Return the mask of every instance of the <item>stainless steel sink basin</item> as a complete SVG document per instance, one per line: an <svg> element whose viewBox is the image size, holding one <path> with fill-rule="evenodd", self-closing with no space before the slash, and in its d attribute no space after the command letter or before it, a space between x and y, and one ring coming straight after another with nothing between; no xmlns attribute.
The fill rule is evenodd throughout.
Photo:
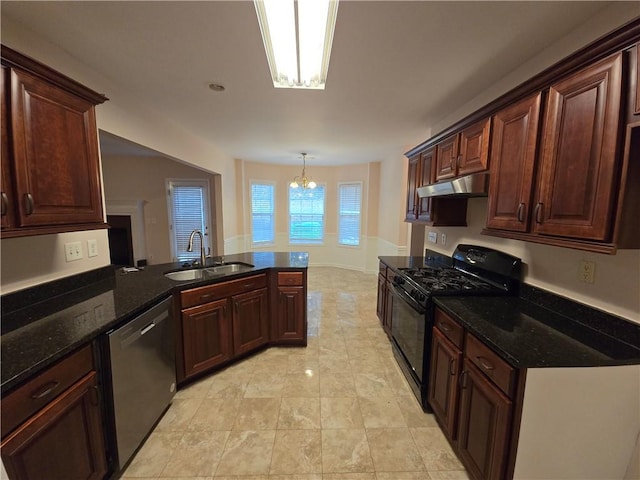
<svg viewBox="0 0 640 480"><path fill-rule="evenodd" d="M177 281L196 280L204 278L205 273L203 269L187 269L189 270L184 270L165 273L165 277Z"/></svg>
<svg viewBox="0 0 640 480"><path fill-rule="evenodd" d="M254 267L247 264L237 263L229 263L231 264L226 264L208 268L206 270L209 272L220 274L236 273L250 270Z"/></svg>
<svg viewBox="0 0 640 480"><path fill-rule="evenodd" d="M251 270L255 266L239 262L235 262L206 268L197 268L187 269L164 273L165 277L175 281L203 280L233 273L239 273Z"/></svg>

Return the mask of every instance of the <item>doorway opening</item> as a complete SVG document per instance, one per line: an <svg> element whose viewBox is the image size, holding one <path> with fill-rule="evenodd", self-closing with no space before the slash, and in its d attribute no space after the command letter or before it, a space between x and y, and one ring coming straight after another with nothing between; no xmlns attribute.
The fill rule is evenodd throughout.
<svg viewBox="0 0 640 480"><path fill-rule="evenodd" d="M115 266L133 266L134 264L131 218L129 215L107 215L107 222L110 227L108 231L111 264Z"/></svg>

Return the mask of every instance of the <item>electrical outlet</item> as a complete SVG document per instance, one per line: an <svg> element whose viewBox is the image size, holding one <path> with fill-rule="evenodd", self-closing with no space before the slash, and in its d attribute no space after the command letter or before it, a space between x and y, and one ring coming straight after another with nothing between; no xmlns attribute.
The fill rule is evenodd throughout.
<svg viewBox="0 0 640 480"><path fill-rule="evenodd" d="M91 240L87 240L87 245L88 257L94 257L98 255L98 249L97 240L95 239L89 239Z"/></svg>
<svg viewBox="0 0 640 480"><path fill-rule="evenodd" d="M595 273L595 262L592 261L582 260L580 264L579 275L579 280L585 283L590 283L590 284L594 283Z"/></svg>
<svg viewBox="0 0 640 480"><path fill-rule="evenodd" d="M64 244L65 250L65 258L66 262L69 262L79 260L83 258L82 246L81 242L71 242Z"/></svg>
<svg viewBox="0 0 640 480"><path fill-rule="evenodd" d="M441 243L444 247L446 245L447 237L448 236L444 233L442 233L441 236Z"/></svg>
<svg viewBox="0 0 640 480"><path fill-rule="evenodd" d="M428 241L435 244L437 243L437 232L428 232Z"/></svg>

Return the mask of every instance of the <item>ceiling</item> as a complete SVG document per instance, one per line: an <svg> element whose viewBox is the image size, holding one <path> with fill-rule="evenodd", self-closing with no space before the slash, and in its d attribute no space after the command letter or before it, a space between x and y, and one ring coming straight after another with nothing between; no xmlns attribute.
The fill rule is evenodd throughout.
<svg viewBox="0 0 640 480"><path fill-rule="evenodd" d="M444 118L530 58L604 8L608 2L512 2L340 1L326 89L322 92L273 88L253 3L249 1L82 2L15 2L2 0L0 13L34 30L76 58L129 91L150 108L216 145L231 157L251 161L284 164L299 163L299 152L307 151L313 164L338 165L382 160L398 156L411 147L427 139L430 126ZM212 82L224 84L226 92L215 93L207 87ZM118 149L118 142L109 141L106 148Z"/></svg>

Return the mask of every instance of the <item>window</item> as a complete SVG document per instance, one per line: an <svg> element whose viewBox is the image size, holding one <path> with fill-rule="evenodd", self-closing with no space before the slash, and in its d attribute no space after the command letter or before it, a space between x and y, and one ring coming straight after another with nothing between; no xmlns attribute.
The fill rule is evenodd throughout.
<svg viewBox="0 0 640 480"><path fill-rule="evenodd" d="M200 258L200 246L199 237L194 243L192 252L187 252L188 240L192 230L200 230L204 236L204 247L206 252L210 253L210 237L208 230L209 216L209 186L207 180L168 180L169 208L169 217L171 237L172 256L174 261L196 260Z"/></svg>
<svg viewBox="0 0 640 480"><path fill-rule="evenodd" d="M289 226L290 230L289 235L289 239L291 243L322 243L324 232L324 209L325 187L318 185L315 189L293 188L289 187L289 209L290 221Z"/></svg>
<svg viewBox="0 0 640 480"><path fill-rule="evenodd" d="M251 182L251 189L252 242L256 246L272 244L274 243L275 230L274 225L274 193L275 189L273 184Z"/></svg>
<svg viewBox="0 0 640 480"><path fill-rule="evenodd" d="M339 183L338 222L338 243L342 245L358 246L360 243L361 190L362 188L360 183Z"/></svg>

